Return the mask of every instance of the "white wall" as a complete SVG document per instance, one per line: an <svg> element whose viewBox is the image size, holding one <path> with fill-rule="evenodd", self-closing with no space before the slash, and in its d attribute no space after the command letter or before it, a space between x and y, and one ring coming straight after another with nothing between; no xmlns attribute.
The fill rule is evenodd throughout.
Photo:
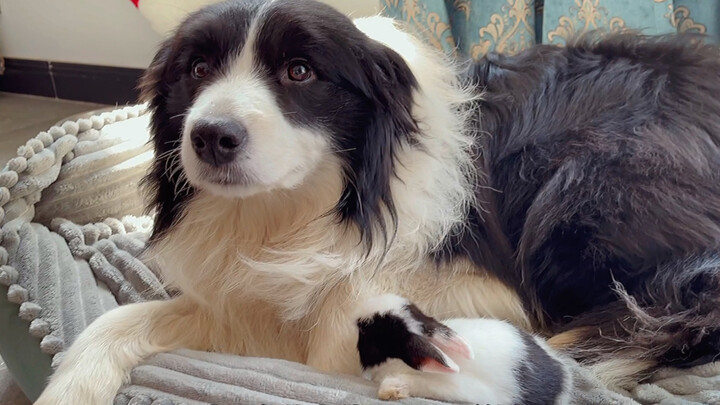
<svg viewBox="0 0 720 405"><path fill-rule="evenodd" d="M152 30L148 21L144 19L129 0L0 0L0 53L5 57L127 67L146 67L154 53L154 49L162 38Z"/></svg>
<svg viewBox="0 0 720 405"><path fill-rule="evenodd" d="M161 38L151 27L150 23L142 16L129 0L0 0L0 56L14 58L126 67L143 68L148 65ZM347 14L357 17L376 13L378 9L378 0L323 0Z"/></svg>

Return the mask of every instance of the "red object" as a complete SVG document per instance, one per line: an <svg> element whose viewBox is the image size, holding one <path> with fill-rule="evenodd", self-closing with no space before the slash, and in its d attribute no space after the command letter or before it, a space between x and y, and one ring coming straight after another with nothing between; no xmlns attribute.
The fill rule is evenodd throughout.
<svg viewBox="0 0 720 405"><path fill-rule="evenodd" d="M138 7L138 4L140 0L129 0L136 6L134 7Z"/></svg>

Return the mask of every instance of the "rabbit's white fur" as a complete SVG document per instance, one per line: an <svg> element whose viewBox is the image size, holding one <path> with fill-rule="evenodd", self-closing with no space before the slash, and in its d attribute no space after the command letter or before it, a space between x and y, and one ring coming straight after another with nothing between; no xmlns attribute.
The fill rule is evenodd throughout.
<svg viewBox="0 0 720 405"><path fill-rule="evenodd" d="M380 384L378 394L381 399L398 399L410 397L421 397L458 403L509 404L544 403L565 404L569 402L572 383L572 374L567 360L554 352L542 339L530 335L504 321L480 318L456 318L440 322L455 332L458 336L443 336L439 346L437 337L428 336L428 343L452 360L445 372L431 372L416 370L397 358L391 358L378 365L366 368L365 375ZM386 294L366 301L359 312L358 319L370 322L367 327L382 327L378 324L372 324L373 316L389 316L401 320L412 334L431 334L419 319L408 310L409 301L396 295ZM554 402L546 402L546 398L554 398ZM467 350L458 349L467 344Z"/></svg>

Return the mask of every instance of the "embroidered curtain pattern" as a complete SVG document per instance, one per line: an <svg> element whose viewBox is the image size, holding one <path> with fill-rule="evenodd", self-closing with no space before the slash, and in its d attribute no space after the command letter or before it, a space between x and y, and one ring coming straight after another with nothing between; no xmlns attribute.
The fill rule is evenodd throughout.
<svg viewBox="0 0 720 405"><path fill-rule="evenodd" d="M674 32L687 32L705 34L712 40L720 42L720 0L381 0L384 14L402 21L433 45L450 53L458 52L476 59L491 51L511 54L516 53L536 43L563 44L570 38L578 34L597 29L612 32L628 29L639 30L646 34L664 34Z"/></svg>

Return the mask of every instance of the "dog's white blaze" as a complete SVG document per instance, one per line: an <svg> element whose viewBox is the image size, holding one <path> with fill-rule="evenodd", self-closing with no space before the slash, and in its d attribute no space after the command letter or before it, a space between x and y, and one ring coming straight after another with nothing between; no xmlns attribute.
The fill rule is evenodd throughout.
<svg viewBox="0 0 720 405"><path fill-rule="evenodd" d="M228 198L244 198L258 193L281 189L291 189L299 186L317 166L318 162L329 153L330 147L327 134L293 125L279 107L274 95L255 68L255 43L258 30L256 22L250 28L247 41L241 52L222 77L201 91L186 118L182 141L181 157L188 181L194 186ZM195 124L200 120L215 118L232 119L245 126L249 137L247 145L236 160L227 168L212 168L199 161L190 143L190 135ZM210 182L204 175L211 172L227 173L236 172L246 179L245 184L231 185L221 185Z"/></svg>

